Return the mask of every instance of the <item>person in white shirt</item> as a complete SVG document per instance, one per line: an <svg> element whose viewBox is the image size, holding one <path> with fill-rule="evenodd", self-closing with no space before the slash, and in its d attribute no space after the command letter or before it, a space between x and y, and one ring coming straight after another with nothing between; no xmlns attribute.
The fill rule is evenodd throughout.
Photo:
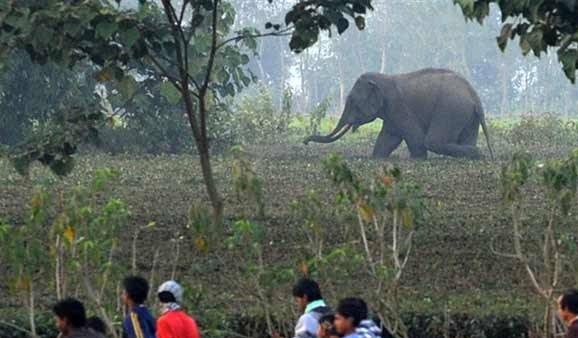
<svg viewBox="0 0 578 338"><path fill-rule="evenodd" d="M293 288L293 295L301 313L302 313L296 325L295 330L294 338L317 338L318 327L321 316L330 312L330 309L322 298L321 292L318 284L313 280L305 278L298 281Z"/></svg>

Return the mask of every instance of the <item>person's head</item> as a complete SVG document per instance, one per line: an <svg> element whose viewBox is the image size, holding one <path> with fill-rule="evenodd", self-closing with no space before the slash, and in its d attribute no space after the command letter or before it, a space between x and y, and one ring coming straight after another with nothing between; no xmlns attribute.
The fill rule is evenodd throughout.
<svg viewBox="0 0 578 338"><path fill-rule="evenodd" d="M313 280L305 278L301 279L294 285L292 293L301 312L303 312L308 304L315 301L323 299L321 293L318 283Z"/></svg>
<svg viewBox="0 0 578 338"><path fill-rule="evenodd" d="M368 314L368 309L366 304L361 298L347 298L340 301L337 308L335 318L335 328L338 333L343 336L350 334L358 327L361 321L367 318Z"/></svg>
<svg viewBox="0 0 578 338"><path fill-rule="evenodd" d="M149 287L148 282L144 278L137 276L128 276L123 281L123 293L122 297L123 301L126 305L133 306L139 305L143 304L146 300L149 291Z"/></svg>
<svg viewBox="0 0 578 338"><path fill-rule="evenodd" d="M578 289L569 289L560 296L558 300L558 311L559 315L564 321L569 322L578 316Z"/></svg>
<svg viewBox="0 0 578 338"><path fill-rule="evenodd" d="M92 316L87 319L86 326L97 332L102 334L105 335L107 334L106 324L99 317L95 316Z"/></svg>
<svg viewBox="0 0 578 338"><path fill-rule="evenodd" d="M86 312L82 303L74 298L67 298L54 305L52 310L55 316L57 329L65 335L69 333L72 330L84 327L86 326Z"/></svg>
<svg viewBox="0 0 578 338"><path fill-rule="evenodd" d="M165 282L161 284L157 292L159 301L162 303L182 303L183 291L183 287L173 280Z"/></svg>
<svg viewBox="0 0 578 338"><path fill-rule="evenodd" d="M339 336L335 328L334 324L335 316L332 314L324 314L319 320L319 324L317 333L317 337L320 338L338 338Z"/></svg>

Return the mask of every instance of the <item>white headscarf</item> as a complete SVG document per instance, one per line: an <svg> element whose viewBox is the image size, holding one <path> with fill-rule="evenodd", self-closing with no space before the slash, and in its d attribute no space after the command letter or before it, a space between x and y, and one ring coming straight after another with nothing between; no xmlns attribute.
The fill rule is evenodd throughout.
<svg viewBox="0 0 578 338"><path fill-rule="evenodd" d="M169 280L160 285L158 289L157 294L164 292L168 292L172 294L177 302L161 303L161 314L171 311L182 309L180 303L182 303L183 291L183 287L173 280Z"/></svg>

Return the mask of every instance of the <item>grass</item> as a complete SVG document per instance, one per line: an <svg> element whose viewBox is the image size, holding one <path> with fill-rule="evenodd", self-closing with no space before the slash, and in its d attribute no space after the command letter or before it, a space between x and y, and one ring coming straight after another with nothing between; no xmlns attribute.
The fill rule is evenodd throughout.
<svg viewBox="0 0 578 338"><path fill-rule="evenodd" d="M406 310L437 313L447 311L479 315L523 313L539 318L542 309L531 290L525 274L515 262L491 253L490 242L502 251L509 251L511 226L510 219L501 204L498 182L501 166L518 147L497 132L494 141L499 160L475 162L434 156L428 161L412 161L404 148L397 150L390 162L400 167L410 179L422 186L431 215L419 229L415 241L415 250L404 279L403 306ZM313 190L317 191L328 211L323 223L330 233L330 246L338 245L340 236L330 230L352 228L357 225L342 218L332 219L330 210L334 200L334 190L322 171L320 160L331 152L342 153L355 171L363 175L372 175L385 162L368 158L380 125L372 124L334 144L305 146L298 142L300 135L292 136L288 142L276 142L252 146L247 149L257 172L265 182L266 218L259 221L266 225L267 246L266 259L267 263L297 266L305 239L300 227L302 222L291 209L291 203ZM155 221L158 227L152 232L143 234L140 245L139 268L145 274L150 268L154 248L161 248L159 261L171 264L174 235L187 233L188 211L193 202L207 201L197 160L187 155L171 156L111 156L101 155L79 156L77 169L59 184L70 186L87 181L94 168L111 167L121 171L121 181L114 188L111 194L124 200L132 211L131 226L135 227ZM247 310L245 289L239 288L238 281L228 275L238 267L237 258L225 251L218 255L203 255L196 252L192 243L184 242L183 255L178 267L178 278L206 290L213 302L234 311ZM29 179L19 177L6 160L0 160L0 218L21 225L33 185L48 181L58 181L43 168L35 167ZM247 207L235 198L231 181L229 156L217 156L213 162L219 188L225 197L227 220L233 220L245 214ZM532 229L539 229L546 217L539 191L527 190L530 208L526 209L525 222L527 234L531 237ZM531 150L540 159L563 157L574 147L573 143L549 145L548 141L533 143ZM341 276L338 289L350 294L363 294L364 287L355 283L354 276ZM279 306L289 308L290 290L287 286L274 292ZM576 275L566 272L562 286L576 285ZM121 247L129 249L131 231L127 232ZM6 307L13 303L8 297L0 297L0 307ZM330 130L336 121L325 121L322 127L323 132ZM167 266L161 270L161 278L168 278L169 270ZM0 278L0 285L6 285L7 277L4 273ZM54 296L48 295L43 301L51 301ZM344 296L334 291L332 298Z"/></svg>

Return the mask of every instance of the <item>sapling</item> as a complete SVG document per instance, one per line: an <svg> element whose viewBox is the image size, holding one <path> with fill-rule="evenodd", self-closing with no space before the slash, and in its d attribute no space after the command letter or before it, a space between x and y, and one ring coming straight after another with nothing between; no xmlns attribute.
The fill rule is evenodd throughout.
<svg viewBox="0 0 578 338"><path fill-rule="evenodd" d="M324 166L326 171L338 190L338 197L343 200L348 201L356 213L365 261L365 267L373 283L373 299L378 301L377 313L384 326L396 337L407 337L407 330L401 318L399 299L399 292L401 285L401 279L412 252L414 235L416 230L415 225L420 222L425 214L426 209L419 187L403 179L401 171L394 167L385 167L370 181L363 180L352 171L341 157L333 155L324 160ZM372 238L376 238L375 242L370 242Z"/></svg>
<svg viewBox="0 0 578 338"><path fill-rule="evenodd" d="M564 331L560 321L556 314L556 298L555 293L559 285L562 266L562 257L566 256L569 260L573 260L572 249L567 247L566 240L573 231L564 227L564 220L571 212L576 200L576 193L578 185L578 151L574 151L570 156L562 160L552 160L537 164L528 153L518 153L514 155L512 160L503 167L501 178L502 199L511 212L513 253L502 253L491 247L494 253L517 260L525 271L535 292L545 303L544 326L542 332L544 337L553 337ZM525 235L523 222L524 208L524 201L523 188L533 182L538 183L545 195L547 214L544 221L540 252L534 253L527 249L528 239ZM537 256L541 259L541 264L533 264L530 257Z"/></svg>

